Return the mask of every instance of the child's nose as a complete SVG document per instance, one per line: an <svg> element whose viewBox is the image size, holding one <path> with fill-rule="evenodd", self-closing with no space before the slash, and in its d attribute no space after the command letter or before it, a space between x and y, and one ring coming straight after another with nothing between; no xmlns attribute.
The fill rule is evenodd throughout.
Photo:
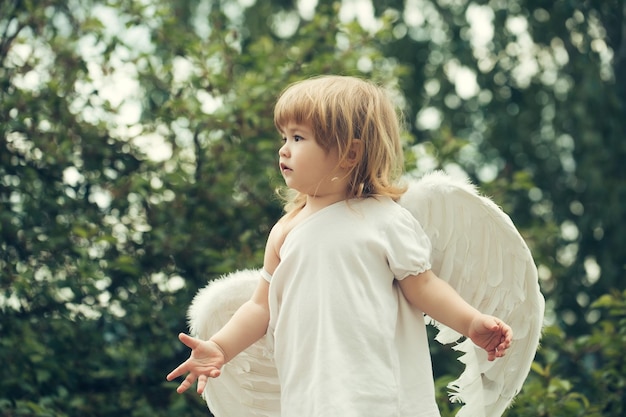
<svg viewBox="0 0 626 417"><path fill-rule="evenodd" d="M279 156L286 157L289 155L289 150L288 145L289 144L285 143L279 148Z"/></svg>

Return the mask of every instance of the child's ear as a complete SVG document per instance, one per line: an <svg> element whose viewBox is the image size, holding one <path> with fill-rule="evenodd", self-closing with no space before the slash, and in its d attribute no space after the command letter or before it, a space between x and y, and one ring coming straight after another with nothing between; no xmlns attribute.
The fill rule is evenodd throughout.
<svg viewBox="0 0 626 417"><path fill-rule="evenodd" d="M363 156L364 150L364 144L362 140L356 138L351 141L346 158L342 164L342 168L350 168L354 166L360 162Z"/></svg>

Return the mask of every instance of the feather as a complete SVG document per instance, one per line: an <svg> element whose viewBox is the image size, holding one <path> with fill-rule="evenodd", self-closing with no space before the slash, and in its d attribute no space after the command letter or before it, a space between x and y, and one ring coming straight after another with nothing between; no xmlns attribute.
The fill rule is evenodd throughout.
<svg viewBox="0 0 626 417"><path fill-rule="evenodd" d="M456 417L500 417L520 390L529 372L540 339L544 309L544 300L539 290L536 267L528 247L510 219L493 201L480 195L473 185L436 171L420 179L411 181L408 190L399 202L421 223L432 244L432 267L434 272L449 283L469 303L484 313L499 317L513 327L514 339L507 355L492 362L488 361L486 352L465 338L453 348L460 353L458 360L465 366L461 375L449 385L451 401L464 403ZM268 348L268 339L264 337L234 358L222 368L222 376L208 381L204 396L211 411L217 417L280 417L280 389L273 359ZM233 273L211 282L196 295L188 311L191 333L206 340L227 322L239 306L249 299L260 278L259 270L246 270ZM459 342L461 334L431 320L438 330L436 340L443 344Z"/></svg>
<svg viewBox="0 0 626 417"><path fill-rule="evenodd" d="M208 380L204 393L204 397L211 412L217 417L280 417L280 388L273 358L267 347L267 338L264 337L223 366L222 373L219 378ZM189 325L191 334L206 341L225 324L240 306L250 298L261 276L259 270L244 270L232 273L211 282L197 293L188 310Z"/></svg>
<svg viewBox="0 0 626 417"><path fill-rule="evenodd" d="M525 381L537 349L541 333L545 304L539 289L536 267L529 249L509 217L491 200L478 194L477 189L466 181L455 179L441 172L434 172L420 179L411 181L408 190L399 202L419 221L433 244L432 267L435 273L450 284L467 302L482 312L498 317L512 326L514 337L506 356L489 363L486 353L467 339L454 347L463 354L458 358L465 366L463 373L449 385L451 401L463 402L464 406L459 411L456 417L499 417L508 408ZM459 341L459 333L431 320L429 321L438 328L437 341L445 344Z"/></svg>

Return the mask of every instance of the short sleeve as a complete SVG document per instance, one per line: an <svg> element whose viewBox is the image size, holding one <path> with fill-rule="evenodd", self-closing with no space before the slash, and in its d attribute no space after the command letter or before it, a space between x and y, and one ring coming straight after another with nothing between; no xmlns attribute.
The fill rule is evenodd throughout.
<svg viewBox="0 0 626 417"><path fill-rule="evenodd" d="M393 217L388 225L386 232L387 243L387 249L386 253L388 264L396 279L401 280L410 275L417 275L427 270L431 269L431 254L432 248L430 240L419 223L406 209L399 207L398 211Z"/></svg>

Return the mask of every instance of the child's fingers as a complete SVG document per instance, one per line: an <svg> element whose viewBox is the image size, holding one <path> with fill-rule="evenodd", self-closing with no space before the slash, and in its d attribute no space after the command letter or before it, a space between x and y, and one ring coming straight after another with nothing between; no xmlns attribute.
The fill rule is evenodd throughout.
<svg viewBox="0 0 626 417"><path fill-rule="evenodd" d="M193 383L196 379L196 376L193 374L189 374L183 381L179 386L177 389L177 391L179 394L184 392L191 387Z"/></svg>
<svg viewBox="0 0 626 417"><path fill-rule="evenodd" d="M168 374L166 377L167 380L170 381L182 375L186 372L186 363L188 362L184 362L184 363L180 365Z"/></svg>
<svg viewBox="0 0 626 417"><path fill-rule="evenodd" d="M200 375L198 378L197 388L197 392L198 394L202 394L205 388L207 381L207 377L204 375Z"/></svg>
<svg viewBox="0 0 626 417"><path fill-rule="evenodd" d="M179 333L178 337L180 341L188 347L192 349L196 348L200 342L199 340L188 335L184 333Z"/></svg>

